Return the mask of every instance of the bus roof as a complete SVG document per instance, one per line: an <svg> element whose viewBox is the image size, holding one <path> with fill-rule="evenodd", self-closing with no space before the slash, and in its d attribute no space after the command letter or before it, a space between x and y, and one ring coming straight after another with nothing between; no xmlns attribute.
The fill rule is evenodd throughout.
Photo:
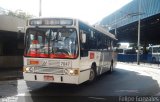
<svg viewBox="0 0 160 102"><path fill-rule="evenodd" d="M117 39L114 34L113 34L108 31L103 27L100 25L94 25L92 26L78 19L77 20L83 23L96 30L103 33L111 38L115 40L117 40Z"/></svg>
<svg viewBox="0 0 160 102"><path fill-rule="evenodd" d="M35 18L27 19L29 20L33 20L46 19L66 19L73 20L77 20L83 23L96 30L103 33L111 38L115 40L117 40L114 34L111 33L105 29L101 26L100 25L96 25L92 26L80 20L75 18L71 18L59 17L39 17Z"/></svg>
<svg viewBox="0 0 160 102"><path fill-rule="evenodd" d="M95 29L99 31L100 32L101 32L114 39L117 40L114 34L113 34L106 30L102 27L103 26L98 25L93 26L95 27Z"/></svg>

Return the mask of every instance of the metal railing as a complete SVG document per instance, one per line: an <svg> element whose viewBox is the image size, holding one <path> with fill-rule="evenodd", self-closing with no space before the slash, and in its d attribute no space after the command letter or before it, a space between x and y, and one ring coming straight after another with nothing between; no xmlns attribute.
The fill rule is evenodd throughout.
<svg viewBox="0 0 160 102"><path fill-rule="evenodd" d="M144 65L148 67L148 66L153 67L159 68L160 66L160 62L159 61L155 62L152 61L152 55L148 54L140 54L140 65ZM136 64L137 62L137 54L118 54L117 57L117 61L121 62L128 63Z"/></svg>

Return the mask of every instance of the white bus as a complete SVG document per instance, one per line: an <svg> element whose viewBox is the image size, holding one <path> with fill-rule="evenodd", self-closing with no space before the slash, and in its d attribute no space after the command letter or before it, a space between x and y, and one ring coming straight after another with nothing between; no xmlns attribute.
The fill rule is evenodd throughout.
<svg viewBox="0 0 160 102"><path fill-rule="evenodd" d="M26 31L25 36L25 40L24 63L24 70L23 74L24 76L24 80L29 81L35 81L48 82L59 83L78 84L82 83L86 81L92 81L99 75L107 71L112 72L116 64L116 54L113 49L113 43L116 39L114 35L98 27L93 27L86 24L77 19L61 18L37 18L35 19L31 19L27 21Z"/></svg>
<svg viewBox="0 0 160 102"><path fill-rule="evenodd" d="M153 63L160 62L160 45L151 45L153 46L149 46L148 59L149 61Z"/></svg>

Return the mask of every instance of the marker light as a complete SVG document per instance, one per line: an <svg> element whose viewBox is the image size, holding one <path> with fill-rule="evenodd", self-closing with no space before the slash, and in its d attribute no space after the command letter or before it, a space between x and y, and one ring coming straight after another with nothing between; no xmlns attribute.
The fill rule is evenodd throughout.
<svg viewBox="0 0 160 102"><path fill-rule="evenodd" d="M27 62L27 65L38 65L39 63L39 61L37 60L30 60L30 58Z"/></svg>
<svg viewBox="0 0 160 102"><path fill-rule="evenodd" d="M34 65L38 65L39 63L39 61L36 61L32 60L34 61L30 60L30 64Z"/></svg>

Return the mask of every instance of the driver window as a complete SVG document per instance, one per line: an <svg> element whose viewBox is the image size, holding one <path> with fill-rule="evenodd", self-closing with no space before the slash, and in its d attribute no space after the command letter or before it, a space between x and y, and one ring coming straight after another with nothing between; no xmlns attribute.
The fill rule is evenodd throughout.
<svg viewBox="0 0 160 102"><path fill-rule="evenodd" d="M57 40L56 39L57 32L55 32L51 31L51 38L52 42L53 40Z"/></svg>

